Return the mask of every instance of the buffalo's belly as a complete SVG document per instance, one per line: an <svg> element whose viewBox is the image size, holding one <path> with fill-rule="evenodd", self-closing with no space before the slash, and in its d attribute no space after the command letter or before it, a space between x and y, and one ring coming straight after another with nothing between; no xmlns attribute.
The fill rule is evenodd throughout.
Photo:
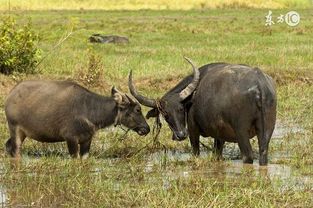
<svg viewBox="0 0 313 208"><path fill-rule="evenodd" d="M51 137L44 135L39 135L36 137L32 137L32 139L33 139L40 142L49 143L53 143L66 141L63 138L59 137Z"/></svg>
<svg viewBox="0 0 313 208"><path fill-rule="evenodd" d="M224 122L213 122L215 123L210 123L203 128L201 128L201 136L208 137L210 136L211 137L225 141L230 142L237 142L235 131L233 127L229 124Z"/></svg>
<svg viewBox="0 0 313 208"><path fill-rule="evenodd" d="M235 133L233 129L223 128L221 129L216 129L213 131L211 131L201 132L201 136L206 137L213 137L213 138L222 140L228 142L238 142L237 138L236 137Z"/></svg>
<svg viewBox="0 0 313 208"><path fill-rule="evenodd" d="M25 135L27 137L35 140L41 142L45 142L49 143L60 142L65 141L62 137L55 132L50 130L51 131L46 131L39 129L41 128L35 129L31 129L24 127L20 127L20 128Z"/></svg>
<svg viewBox="0 0 313 208"><path fill-rule="evenodd" d="M205 130L201 130L201 136L207 137L211 137L222 140L222 141L238 143L238 139L236 135L236 129L230 124L221 120L219 120L219 121L211 123L207 126L206 125ZM256 135L256 128L254 124L252 124L247 128L248 130L247 134L250 140L252 138Z"/></svg>
<svg viewBox="0 0 313 208"><path fill-rule="evenodd" d="M232 126L228 123L223 122L219 122L218 124L217 122L217 137L215 137L225 141L230 142L237 142L236 135L235 131Z"/></svg>

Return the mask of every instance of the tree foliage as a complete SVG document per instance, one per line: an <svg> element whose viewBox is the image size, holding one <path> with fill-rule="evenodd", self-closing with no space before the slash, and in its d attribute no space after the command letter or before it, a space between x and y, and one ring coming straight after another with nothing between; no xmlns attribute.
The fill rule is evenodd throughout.
<svg viewBox="0 0 313 208"><path fill-rule="evenodd" d="M30 21L26 24L21 26L17 24L13 18L9 17L4 19L0 24L0 73L7 74L12 74L16 72L21 73L36 73L36 66L40 58L41 51L37 48L38 36L32 29L32 26Z"/></svg>

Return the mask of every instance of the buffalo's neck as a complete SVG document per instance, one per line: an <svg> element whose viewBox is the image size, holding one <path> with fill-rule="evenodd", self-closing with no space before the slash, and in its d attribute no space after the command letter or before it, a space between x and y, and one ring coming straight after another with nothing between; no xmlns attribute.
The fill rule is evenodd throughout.
<svg viewBox="0 0 313 208"><path fill-rule="evenodd" d="M112 97L105 97L100 95L94 94L90 95L87 95L84 100L84 114L87 118L90 121L95 125L97 129L103 128L111 125L114 124L115 119L117 115L118 110L117 105L115 101Z"/></svg>

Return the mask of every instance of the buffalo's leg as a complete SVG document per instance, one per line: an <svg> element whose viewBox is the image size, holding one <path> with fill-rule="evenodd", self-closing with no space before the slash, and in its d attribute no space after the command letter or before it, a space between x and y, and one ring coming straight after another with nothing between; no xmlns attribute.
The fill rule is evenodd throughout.
<svg viewBox="0 0 313 208"><path fill-rule="evenodd" d="M14 157L16 148L15 142L13 141L15 141L15 137L16 133L15 126L10 125L9 121L8 124L10 132L10 137L7 141L5 145L6 149L6 152L12 157Z"/></svg>
<svg viewBox="0 0 313 208"><path fill-rule="evenodd" d="M199 136L192 135L192 137L190 134L190 141L192 148L193 153L195 156L199 156L200 152L200 145Z"/></svg>
<svg viewBox="0 0 313 208"><path fill-rule="evenodd" d="M268 161L268 144L270 143L266 142L266 144L262 144L262 141L259 141L263 139L261 137L260 139L258 135L259 152L259 164L262 165L267 165Z"/></svg>
<svg viewBox="0 0 313 208"><path fill-rule="evenodd" d="M63 137L66 138L67 144L69 151L70 155L74 158L78 158L79 154L82 156L83 155L89 152L90 144L88 141L90 142L94 132L94 126L87 120L78 118L73 121L66 129L64 129ZM80 149L78 149L78 144L80 144Z"/></svg>
<svg viewBox="0 0 313 208"><path fill-rule="evenodd" d="M214 150L213 150L215 155L216 155L218 160L222 160L223 158L222 154L224 145L225 143L226 142L219 139L214 139Z"/></svg>
<svg viewBox="0 0 313 208"><path fill-rule="evenodd" d="M248 163L252 164L253 162L253 153L251 145L249 139L249 135L248 137L247 133L242 133L242 130L241 132L237 132L237 138L239 146L242 156L243 163Z"/></svg>
<svg viewBox="0 0 313 208"><path fill-rule="evenodd" d="M265 131L265 135L262 134L262 131L258 131L257 134L259 149L259 164L262 165L267 165L268 161L268 151L270 139L272 135L273 131L272 129L267 135Z"/></svg>
<svg viewBox="0 0 313 208"><path fill-rule="evenodd" d="M78 144L77 140L73 139L68 139L66 140L67 144L69 153L72 158L78 158L79 154L78 156Z"/></svg>
<svg viewBox="0 0 313 208"><path fill-rule="evenodd" d="M11 137L7 140L6 145L5 143L7 153L12 157L14 157L16 148L15 142L12 141L15 140Z"/></svg>
<svg viewBox="0 0 313 208"><path fill-rule="evenodd" d="M199 130L192 117L193 116L188 116L188 120L187 121L188 125L188 129L189 137L192 148L193 153L195 156L199 156L200 154L200 141L199 139L200 135Z"/></svg>
<svg viewBox="0 0 313 208"><path fill-rule="evenodd" d="M82 143L80 143L80 157L83 159L87 159L89 155L89 152L91 143L91 139L88 140Z"/></svg>
<svg viewBox="0 0 313 208"><path fill-rule="evenodd" d="M195 156L199 156L200 152L200 141L199 139L200 135L198 131L194 129L192 130L189 129L191 128L188 128L189 132L189 137L192 148L193 153Z"/></svg>
<svg viewBox="0 0 313 208"><path fill-rule="evenodd" d="M20 156L20 154L21 146L26 136L25 136L24 132L23 132L18 128L12 128L10 125L10 133L11 137L7 140L6 145L6 150L8 154L12 157L19 158Z"/></svg>

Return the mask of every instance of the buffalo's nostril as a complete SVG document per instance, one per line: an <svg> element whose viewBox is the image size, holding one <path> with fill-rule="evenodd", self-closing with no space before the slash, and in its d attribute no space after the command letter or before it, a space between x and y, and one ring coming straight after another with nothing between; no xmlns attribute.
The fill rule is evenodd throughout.
<svg viewBox="0 0 313 208"><path fill-rule="evenodd" d="M145 129L145 134L148 134L150 131L150 127L148 125Z"/></svg>
<svg viewBox="0 0 313 208"><path fill-rule="evenodd" d="M187 133L184 131L178 131L177 133L176 131L176 136L179 140L183 140L187 137Z"/></svg>
<svg viewBox="0 0 313 208"><path fill-rule="evenodd" d="M147 135L150 131L150 127L149 126L145 126L145 127L138 128L140 129L137 131L139 135Z"/></svg>

